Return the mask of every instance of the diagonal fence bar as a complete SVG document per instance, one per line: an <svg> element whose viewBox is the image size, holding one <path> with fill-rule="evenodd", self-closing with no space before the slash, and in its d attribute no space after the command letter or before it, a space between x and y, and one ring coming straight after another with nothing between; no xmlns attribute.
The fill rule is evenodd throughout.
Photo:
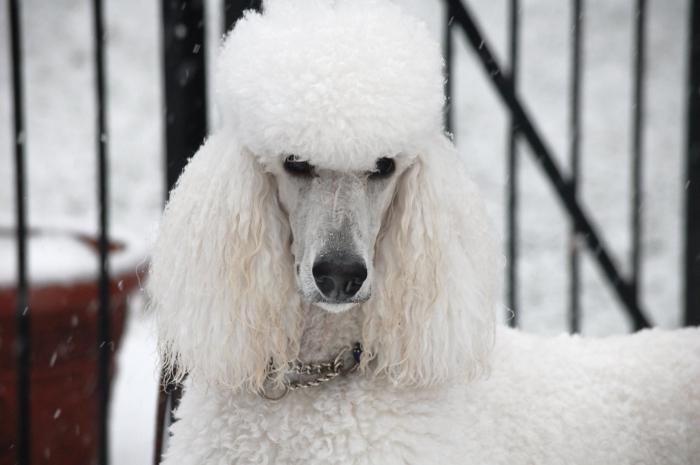
<svg viewBox="0 0 700 465"><path fill-rule="evenodd" d="M103 465L109 464L109 426L110 376L110 361L114 348L111 338L110 320L111 316L108 232L108 168L105 81L105 35L102 0L93 0L93 21L95 64L96 120L97 141L99 222L98 229L99 268L98 297L99 301L98 320L98 429L98 464Z"/></svg>
<svg viewBox="0 0 700 465"><path fill-rule="evenodd" d="M491 82L517 122L519 134L525 138L545 174L555 189L561 202L582 235L595 260L625 307L636 329L649 327L650 323L634 296L633 289L629 282L620 274L600 236L577 201L570 183L564 178L560 169L551 155L551 151L546 145L528 114L513 91L510 77L503 74L502 68L496 60L488 43L474 21L471 13L460 0L446 0L450 3L454 19L460 26L473 49L477 54Z"/></svg>
<svg viewBox="0 0 700 465"><path fill-rule="evenodd" d="M27 264L27 237L25 147L26 138L24 120L21 34L19 0L9 0L9 8L13 106L13 131L15 163L15 184L17 259L16 318L16 340L15 344L17 381L17 442L16 456L18 465L29 465L31 458L31 438L30 377L31 371L30 348L30 309L28 293Z"/></svg>

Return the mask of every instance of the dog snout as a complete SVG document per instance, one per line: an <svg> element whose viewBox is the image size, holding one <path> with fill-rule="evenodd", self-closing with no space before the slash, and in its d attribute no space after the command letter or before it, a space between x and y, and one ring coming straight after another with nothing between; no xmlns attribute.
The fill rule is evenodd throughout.
<svg viewBox="0 0 700 465"><path fill-rule="evenodd" d="M317 287L324 297L332 302L348 302L357 294L367 277L367 268L363 260L358 257L340 254L323 257L315 262L312 271L313 276Z"/></svg>

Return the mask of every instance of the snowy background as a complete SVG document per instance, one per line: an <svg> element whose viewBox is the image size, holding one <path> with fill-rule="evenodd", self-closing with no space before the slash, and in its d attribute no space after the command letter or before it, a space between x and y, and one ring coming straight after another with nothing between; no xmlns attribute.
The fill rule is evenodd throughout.
<svg viewBox="0 0 700 465"><path fill-rule="evenodd" d="M32 225L94 231L97 220L91 13L88 0L24 0L22 6L26 93L29 218ZM142 264L160 212L163 196L163 149L160 3L135 0L106 1L108 30L109 152L110 156L111 222L116 235L129 241L131 247L121 266L135 267ZM654 0L649 2L644 179L643 301L656 325L676 328L681 323L681 227L684 114L683 92L687 33L687 0ZM633 2L626 0L589 0L585 2L582 170L581 196L623 271L628 271L631 233L628 228L630 214ZM521 322L525 330L550 334L566 331L568 221L525 146L521 144ZM521 95L563 167L567 167L568 103L570 54L570 3L559 0L522 0ZM456 32L454 104L456 140L467 166L484 191L493 220L503 232L505 215L507 115L460 33ZM132 298L131 314L121 351L112 412L113 464L149 463L154 434L157 366L150 319L142 312L143 295ZM0 2L0 228L13 227L14 212L7 2ZM583 334L602 335L629 331L628 322L589 257L583 255ZM80 258L63 248L30 249L32 279L68 279L74 274L95 272L97 265L89 256ZM470 3L500 58L505 63L507 1L475 0ZM425 19L437 38L441 37L443 12L440 0L401 0L408 10ZM13 243L0 238L0 284L14 280ZM218 1L208 0L209 44L216 44L221 33ZM210 59L215 47L208 47Z"/></svg>

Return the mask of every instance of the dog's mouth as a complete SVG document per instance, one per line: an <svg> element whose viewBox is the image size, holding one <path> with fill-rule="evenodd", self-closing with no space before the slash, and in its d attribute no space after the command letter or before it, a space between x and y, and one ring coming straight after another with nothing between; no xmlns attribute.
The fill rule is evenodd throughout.
<svg viewBox="0 0 700 465"><path fill-rule="evenodd" d="M347 311L351 309L360 304L360 302L353 302L335 303L324 301L320 301L315 303L315 305L330 313L342 313Z"/></svg>
<svg viewBox="0 0 700 465"><path fill-rule="evenodd" d="M347 311L368 301L371 296L371 284L365 281L357 293L351 296L327 296L316 286L301 279L298 283L298 291L302 298L309 304L314 305L330 313L342 313Z"/></svg>
<svg viewBox="0 0 700 465"><path fill-rule="evenodd" d="M367 301L370 297L371 293L369 283L365 283L360 292L350 298L344 299L336 299L327 297L316 288L308 300L312 304L330 313L343 313Z"/></svg>

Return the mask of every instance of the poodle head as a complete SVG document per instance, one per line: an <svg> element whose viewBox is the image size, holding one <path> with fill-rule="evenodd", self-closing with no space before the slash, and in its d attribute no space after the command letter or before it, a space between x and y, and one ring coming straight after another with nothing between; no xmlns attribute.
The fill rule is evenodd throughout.
<svg viewBox="0 0 700 465"><path fill-rule="evenodd" d="M475 376L486 368L493 337L494 305L500 260L493 232L478 195L443 127L442 62L438 47L423 24L405 15L397 6L385 0L275 0L266 2L264 14L249 12L226 38L218 60L216 97L221 106L223 126L209 137L184 171L166 208L152 259L149 289L157 320L162 361L177 379L189 371L193 378L256 390L262 386L269 369L281 368L298 356L304 311L312 304L330 312L362 311L362 341L370 357L363 357L361 369L405 385L436 384L454 376Z"/></svg>

